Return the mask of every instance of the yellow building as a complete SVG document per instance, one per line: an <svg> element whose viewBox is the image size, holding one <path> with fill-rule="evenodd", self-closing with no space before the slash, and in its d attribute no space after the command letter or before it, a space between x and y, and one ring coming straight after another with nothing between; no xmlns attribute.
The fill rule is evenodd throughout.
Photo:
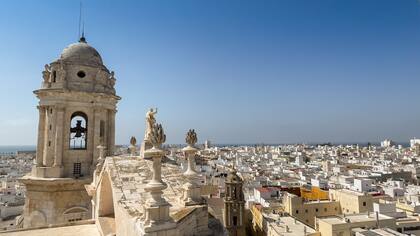
<svg viewBox="0 0 420 236"><path fill-rule="evenodd" d="M255 236L262 236L266 234L264 234L263 225L263 218L262 211L263 209L261 205L259 204L253 204L250 210L251 210L252 218L252 235Z"/></svg>
<svg viewBox="0 0 420 236"><path fill-rule="evenodd" d="M344 189L330 189L330 199L336 201L340 203L341 212L344 214L354 214L366 212L373 211L373 199L371 195L366 194L350 190Z"/></svg>
<svg viewBox="0 0 420 236"><path fill-rule="evenodd" d="M329 200L329 191L323 190L321 188L313 186L311 189L307 189L303 187L300 188L301 197L305 199L306 200L312 201L315 200Z"/></svg>
<svg viewBox="0 0 420 236"><path fill-rule="evenodd" d="M287 193L283 198L284 209L289 215L310 226L313 227L315 226L315 217L330 216L341 214L339 202L335 201L326 200L314 201L306 201L301 197L299 197L293 194Z"/></svg>

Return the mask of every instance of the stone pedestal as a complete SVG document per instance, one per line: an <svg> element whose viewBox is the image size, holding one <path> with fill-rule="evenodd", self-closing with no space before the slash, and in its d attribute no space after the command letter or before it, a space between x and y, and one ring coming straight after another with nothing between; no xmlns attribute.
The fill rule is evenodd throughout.
<svg viewBox="0 0 420 236"><path fill-rule="evenodd" d="M145 151L149 150L150 149L153 147L151 143L147 140L143 140L142 144L141 142L140 151L140 157L143 158L149 158L145 156Z"/></svg>
<svg viewBox="0 0 420 236"><path fill-rule="evenodd" d="M169 215L169 208L170 204L162 197L163 191L168 186L161 180L161 159L164 153L164 151L154 147L149 149L144 152L144 158L153 160L153 174L152 178L149 182L145 188L145 191L149 193L150 198L146 201L146 209L145 230L147 231L156 228L161 229L161 224L171 223L171 219Z"/></svg>
<svg viewBox="0 0 420 236"><path fill-rule="evenodd" d="M182 201L185 206L189 206L202 204L204 202L202 197L201 196L201 189L199 185L190 183L187 183L183 185L184 192L183 194Z"/></svg>
<svg viewBox="0 0 420 236"><path fill-rule="evenodd" d="M24 228L67 223L74 215L65 213L76 206L81 210L77 214L82 220L91 219L91 205L90 198L86 191L85 186L91 182L91 178L86 178L77 180L70 178L42 178L30 176L25 176L18 180L26 186L26 203L22 214L24 218L23 226Z"/></svg>
<svg viewBox="0 0 420 236"><path fill-rule="evenodd" d="M184 174L188 179L188 183L184 184L183 189L184 189L184 193L182 199L182 203L186 206L201 204L203 203L203 199L201 196L200 186L197 184L196 179L198 175L198 174L195 169L195 161L194 157L197 150L196 148L190 145L182 149L187 159L187 165L188 163L187 169L184 173Z"/></svg>
<svg viewBox="0 0 420 236"><path fill-rule="evenodd" d="M136 156L137 152L136 154L137 148L135 145L130 145L129 148L130 156Z"/></svg>

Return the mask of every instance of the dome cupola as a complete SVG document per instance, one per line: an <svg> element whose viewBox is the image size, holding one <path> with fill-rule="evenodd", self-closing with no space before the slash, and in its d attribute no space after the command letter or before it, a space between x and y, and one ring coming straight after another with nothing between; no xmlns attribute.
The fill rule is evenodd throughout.
<svg viewBox="0 0 420 236"><path fill-rule="evenodd" d="M82 37L79 41L79 42L71 44L65 48L62 52L60 56L60 60L65 61L63 62L85 65L96 66L102 66L103 62L101 57L97 50L91 46L87 43L84 37Z"/></svg>
<svg viewBox="0 0 420 236"><path fill-rule="evenodd" d="M73 91L86 92L103 93L115 95L115 88L114 90L115 81L114 72L110 72L103 63L103 61L98 51L93 47L89 45L83 36L78 42L71 44L64 48L58 59L49 64L46 64L43 73L44 82L43 80L42 89L63 89Z"/></svg>

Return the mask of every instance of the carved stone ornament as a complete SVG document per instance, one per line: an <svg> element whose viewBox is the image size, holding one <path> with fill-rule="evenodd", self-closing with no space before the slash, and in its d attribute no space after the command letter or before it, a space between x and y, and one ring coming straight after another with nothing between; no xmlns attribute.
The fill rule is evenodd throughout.
<svg viewBox="0 0 420 236"><path fill-rule="evenodd" d="M186 138L186 143L190 146L194 146L197 142L197 137L196 133L194 129L190 129L187 133Z"/></svg>
<svg viewBox="0 0 420 236"><path fill-rule="evenodd" d="M164 133L164 132L163 128L161 124L157 124L153 125L149 138L150 143L156 148L160 147L166 140L166 136Z"/></svg>
<svg viewBox="0 0 420 236"><path fill-rule="evenodd" d="M136 146L137 141L135 137L133 135L130 140L130 144L133 146Z"/></svg>

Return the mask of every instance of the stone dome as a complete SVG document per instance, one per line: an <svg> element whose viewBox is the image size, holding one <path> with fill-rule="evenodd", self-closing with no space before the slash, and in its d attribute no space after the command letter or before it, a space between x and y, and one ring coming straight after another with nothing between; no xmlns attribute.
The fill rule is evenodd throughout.
<svg viewBox="0 0 420 236"><path fill-rule="evenodd" d="M233 183L237 183L242 182L242 179L237 175L236 170L232 170L228 175L226 179L226 182Z"/></svg>
<svg viewBox="0 0 420 236"><path fill-rule="evenodd" d="M62 52L60 56L60 60L76 64L96 66L102 66L103 62L101 57L97 50L88 44L87 43L84 38L81 38L79 42L71 44L65 48Z"/></svg>

